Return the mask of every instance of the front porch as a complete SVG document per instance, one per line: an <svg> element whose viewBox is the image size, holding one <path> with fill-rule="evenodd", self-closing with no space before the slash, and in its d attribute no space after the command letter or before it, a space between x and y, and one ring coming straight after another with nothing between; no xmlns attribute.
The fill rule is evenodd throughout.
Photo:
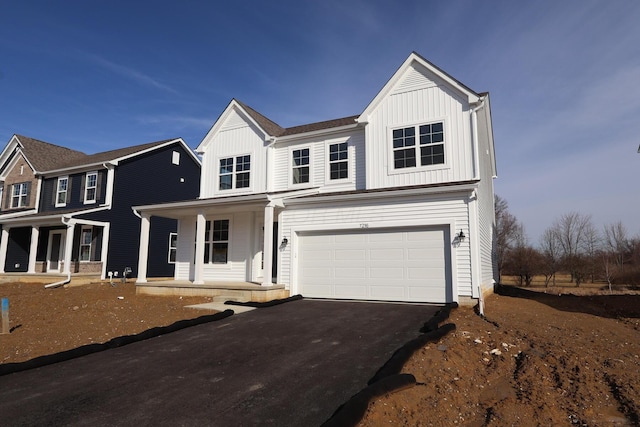
<svg viewBox="0 0 640 427"><path fill-rule="evenodd" d="M265 286L250 282L239 282L207 281L203 284L195 284L190 281L182 280L151 280L145 283L136 283L136 294L155 295L196 296L204 296L211 297L216 301L224 301L231 300L245 302L264 302L289 297L289 291L285 289L285 285L274 284L270 286Z"/></svg>

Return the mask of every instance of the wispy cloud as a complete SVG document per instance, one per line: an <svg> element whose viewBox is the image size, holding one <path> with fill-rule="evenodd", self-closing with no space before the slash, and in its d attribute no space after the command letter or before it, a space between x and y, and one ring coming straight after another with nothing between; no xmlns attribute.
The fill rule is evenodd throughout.
<svg viewBox="0 0 640 427"><path fill-rule="evenodd" d="M201 117L181 116L177 115L145 115L137 117L137 121L141 124L146 125L158 125L160 124L168 126L177 126L181 128L188 128L192 127L209 128L215 119L215 117L209 117L205 118Z"/></svg>
<svg viewBox="0 0 640 427"><path fill-rule="evenodd" d="M101 67L121 76L146 86L155 88L169 93L176 94L179 92L171 87L160 82L154 78L139 71L132 68L115 63L95 54L83 52L84 57L91 62Z"/></svg>

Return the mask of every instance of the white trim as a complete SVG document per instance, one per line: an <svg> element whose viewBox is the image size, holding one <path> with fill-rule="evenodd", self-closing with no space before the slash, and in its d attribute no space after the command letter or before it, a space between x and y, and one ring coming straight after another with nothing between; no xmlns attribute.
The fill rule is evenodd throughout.
<svg viewBox="0 0 640 427"><path fill-rule="evenodd" d="M45 268L46 272L61 272L61 262L65 260L66 242L67 229L54 229L49 231L47 250L45 261ZM58 269L52 269L50 264L51 262L51 252L52 250L53 236L57 234L61 235L60 236L59 250L58 257Z"/></svg>
<svg viewBox="0 0 640 427"><path fill-rule="evenodd" d="M38 241L39 237L39 226L32 226L29 254L28 269L27 274L36 274L35 268L36 264Z"/></svg>
<svg viewBox="0 0 640 427"><path fill-rule="evenodd" d="M358 128L361 124L354 121L354 124L345 125L337 127L333 127L319 130L301 133L297 133L290 135L275 138L273 143L283 143L305 138L310 138L325 135L329 136L334 133L338 133Z"/></svg>
<svg viewBox="0 0 640 427"><path fill-rule="evenodd" d="M110 223L108 222L103 224L102 243L101 259L100 260L102 264L101 278L102 280L106 279L107 260L108 256L110 235Z"/></svg>
<svg viewBox="0 0 640 427"><path fill-rule="evenodd" d="M83 198L84 204L96 204L98 199L99 175L98 171L89 171L84 174L84 191ZM95 174L95 186L89 188L89 177ZM90 188L94 188L94 198L89 200L87 197L88 191Z"/></svg>
<svg viewBox="0 0 640 427"><path fill-rule="evenodd" d="M93 226L87 225L82 225L80 231L81 231L80 236L78 251L78 261L85 263L91 261L91 252L93 245L94 233ZM82 247L87 245L83 243L83 235L86 230L90 231L91 239L89 246L89 259L85 260L81 259L82 253Z"/></svg>
<svg viewBox="0 0 640 427"><path fill-rule="evenodd" d="M175 264L175 257L177 257L177 246L178 240L177 242L178 237L178 233L176 232L169 232L168 250L167 259L168 263L171 264ZM173 248L175 254L174 261L171 261L171 252ZM172 236L175 236L176 239L175 246L171 246L172 240Z"/></svg>
<svg viewBox="0 0 640 427"><path fill-rule="evenodd" d="M325 165L325 186L340 184L351 183L355 181L355 171L351 164L355 163L352 161L355 155L355 150L353 144L351 141L351 136L348 136L340 138L330 139L324 141L325 147L325 157L323 161ZM332 162L330 159L331 153L329 148L333 145L344 144L342 143L347 143L347 159ZM340 163L345 161L347 164L347 178L331 179L331 163Z"/></svg>
<svg viewBox="0 0 640 427"><path fill-rule="evenodd" d="M313 144L306 144L302 145L295 145L288 147L288 180L289 188L295 189L300 188L308 187L313 185L313 156L314 158ZM297 168L301 168L308 167L309 173L308 178L310 179L306 182L298 183L293 183L293 170L294 166L293 157L293 151L301 151L306 149L310 150L309 151L309 161L308 165L297 166Z"/></svg>
<svg viewBox="0 0 640 427"><path fill-rule="evenodd" d="M7 249L8 245L9 236L9 232L11 228L4 225L0 233L0 272L5 273L5 269Z"/></svg>
<svg viewBox="0 0 640 427"><path fill-rule="evenodd" d="M472 194L467 203L468 210L469 224L468 235L467 239L469 246L471 266L471 276L472 298L479 298L479 294L478 291L482 282L481 262L480 253L480 233L478 225L479 211L479 206L476 194Z"/></svg>
<svg viewBox="0 0 640 427"><path fill-rule="evenodd" d="M55 199L55 207L62 207L66 206L68 198L69 182L69 177L70 176L66 175L65 176L61 176L57 178L56 182ZM64 202L59 202L59 196L62 192L61 190L60 192L60 183L62 180L66 180L66 187L64 190Z"/></svg>

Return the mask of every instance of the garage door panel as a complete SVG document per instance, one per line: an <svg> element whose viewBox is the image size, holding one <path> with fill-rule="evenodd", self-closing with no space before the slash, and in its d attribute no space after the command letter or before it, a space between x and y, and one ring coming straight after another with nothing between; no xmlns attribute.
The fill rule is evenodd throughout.
<svg viewBox="0 0 640 427"><path fill-rule="evenodd" d="M448 294L447 289L451 286L449 258L444 252L449 248L445 244L448 233L443 229L427 229L406 228L386 230L355 230L331 234L309 234L301 236L299 244L299 290L304 296L315 297L384 300L397 301L447 302Z"/></svg>
<svg viewBox="0 0 640 427"><path fill-rule="evenodd" d="M365 260L366 258L366 250L362 249L335 249L335 260Z"/></svg>

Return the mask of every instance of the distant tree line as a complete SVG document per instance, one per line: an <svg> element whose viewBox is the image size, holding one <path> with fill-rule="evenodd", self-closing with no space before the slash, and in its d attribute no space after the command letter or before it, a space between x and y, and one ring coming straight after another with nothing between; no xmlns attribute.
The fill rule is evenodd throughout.
<svg viewBox="0 0 640 427"><path fill-rule="evenodd" d="M517 277L521 286L530 286L534 276L544 276L545 286L555 285L557 273L569 274L572 282L579 286L586 281L605 281L611 290L612 285L620 284L640 288L640 236L631 237L621 222L607 224L599 231L592 223L591 216L574 212L564 214L555 220L543 233L537 246L529 243L523 226L514 215L509 212L506 200L495 195L497 260L500 279L505 275Z"/></svg>

